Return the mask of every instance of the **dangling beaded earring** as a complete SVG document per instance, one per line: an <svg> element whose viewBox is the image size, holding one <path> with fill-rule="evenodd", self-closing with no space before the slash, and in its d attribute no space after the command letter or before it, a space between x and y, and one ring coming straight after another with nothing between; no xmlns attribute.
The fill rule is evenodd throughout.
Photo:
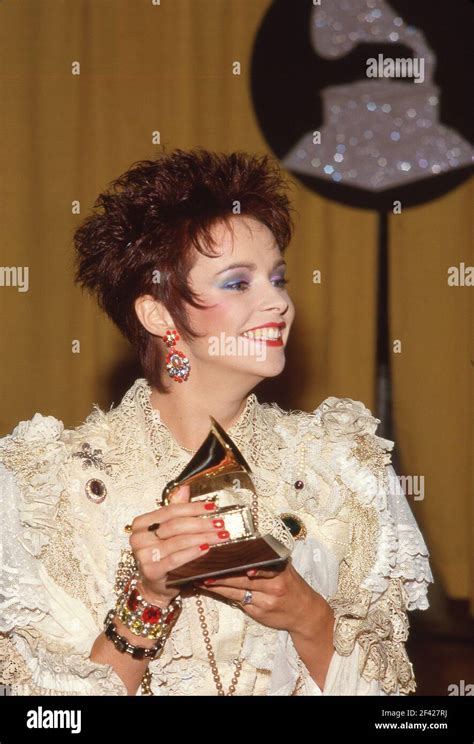
<svg viewBox="0 0 474 744"><path fill-rule="evenodd" d="M169 348L169 351L166 357L166 366L169 376L176 381L180 383L187 380L190 372L190 366L189 361L183 352L177 349L176 348L175 343L181 339L177 331L173 329L168 329L164 335L163 340Z"/></svg>

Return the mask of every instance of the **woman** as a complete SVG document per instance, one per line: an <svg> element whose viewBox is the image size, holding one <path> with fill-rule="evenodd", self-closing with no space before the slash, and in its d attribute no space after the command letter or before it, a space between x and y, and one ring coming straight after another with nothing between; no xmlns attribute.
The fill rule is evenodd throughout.
<svg viewBox="0 0 474 744"><path fill-rule="evenodd" d="M284 411L275 404L260 404L252 391L261 380L280 374L295 310L286 288L284 253L293 231L284 177L270 157L213 153L201 150L175 152L135 164L98 198L95 211L75 233L78 283L95 293L100 305L131 342L140 359L145 376L136 380L118 406L105 413L96 406L81 426L67 431L60 420L37 413L1 441L2 569L0 590L2 678L14 694L169 695L405 695L415 690L414 674L404 648L408 633L407 610L427 608L427 585L432 581L427 550L389 460L393 442L375 435L378 422L361 402L330 396L312 412ZM164 485L178 476L209 433L211 415L225 429L250 465L257 495L258 525L292 550L283 570L256 570L205 583L167 586L167 574L230 538L224 520L213 517L209 503L190 501L189 486L174 490L169 505L160 505Z"/></svg>

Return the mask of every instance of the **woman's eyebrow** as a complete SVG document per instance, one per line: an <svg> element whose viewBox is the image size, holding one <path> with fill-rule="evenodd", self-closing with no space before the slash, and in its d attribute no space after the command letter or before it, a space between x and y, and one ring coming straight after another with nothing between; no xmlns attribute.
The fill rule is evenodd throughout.
<svg viewBox="0 0 474 744"><path fill-rule="evenodd" d="M255 263L247 262L237 262L229 264L227 267L217 272L216 271L216 276L227 271L231 269L238 268L246 268L253 271L256 270L257 266ZM281 266L286 266L286 261L283 259L278 259L274 266L273 265L272 271Z"/></svg>

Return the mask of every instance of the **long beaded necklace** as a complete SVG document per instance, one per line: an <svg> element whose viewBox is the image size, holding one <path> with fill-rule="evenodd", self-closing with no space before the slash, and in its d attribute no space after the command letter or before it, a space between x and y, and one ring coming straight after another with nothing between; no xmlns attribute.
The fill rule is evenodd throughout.
<svg viewBox="0 0 474 744"><path fill-rule="evenodd" d="M194 587L199 616L200 626L202 630L207 653L217 691L219 696L233 696L240 676L243 661L239 658L236 663L236 669L233 676L227 693L224 690L217 666L215 657L210 640L210 635L206 619L202 600L199 595L199 589ZM143 677L141 684L141 689L142 695L153 695L151 688L151 673L148 667ZM256 530L258 531L258 498L255 492L252 498L251 512ZM249 621L247 614L244 623L243 637L240 652L241 654L245 639Z"/></svg>
<svg viewBox="0 0 474 744"><path fill-rule="evenodd" d="M233 696L236 690L237 683L241 672L243 661L239 658L236 663L236 669L233 676L227 693L224 690L217 666L211 642L203 605L202 600L199 596L199 590L195 587L196 600L200 620L200 624L202 631L209 661L217 691L219 696ZM253 493L251 511L256 531L258 531L258 498L255 492ZM245 640L248 623L248 616L246 615L244 623L244 627L243 638L240 651L241 654Z"/></svg>
<svg viewBox="0 0 474 744"><path fill-rule="evenodd" d="M234 696L244 660L238 658L236 662L236 668L227 692L227 694L224 690L217 666L215 657L210 640L210 635L205 615L205 612L199 589L194 586L194 591L198 612L200 625L213 677L216 687L219 696ZM144 674L141 683L141 691L142 695L153 695L151 688L151 682L152 676L149 667ZM252 499L251 511L255 528L258 533L258 496L254 491ZM246 614L244 624L243 637L240 652L241 654L245 639L249 620ZM180 445L180 448L189 453L194 454L194 452Z"/></svg>

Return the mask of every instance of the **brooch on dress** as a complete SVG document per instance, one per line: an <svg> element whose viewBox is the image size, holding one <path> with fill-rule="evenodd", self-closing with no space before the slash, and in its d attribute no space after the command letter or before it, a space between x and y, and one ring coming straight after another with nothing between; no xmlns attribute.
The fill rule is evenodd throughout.
<svg viewBox="0 0 474 744"><path fill-rule="evenodd" d="M93 478L86 482L85 488L86 494L89 499L94 503L99 504L103 502L107 494L107 490L105 485L103 481L98 479Z"/></svg>
<svg viewBox="0 0 474 744"><path fill-rule="evenodd" d="M307 530L303 522L299 517L294 514L290 513L284 513L280 515L280 518L283 522L290 532L293 538L299 540L305 539L307 535Z"/></svg>
<svg viewBox="0 0 474 744"><path fill-rule="evenodd" d="M88 442L84 442L79 451L73 453L72 457L82 459L82 465L84 470L89 469L93 467L99 470L103 470L108 475L112 475L112 465L103 461L102 449L93 449ZM86 496L94 503L99 504L103 502L107 494L107 490L104 482L96 478L88 480L85 486Z"/></svg>
<svg viewBox="0 0 474 744"><path fill-rule="evenodd" d="M104 470L108 475L112 475L112 467L110 463L106 463L104 462L101 449L92 449L91 445L87 442L83 442L79 451L73 453L72 456L83 460L83 469L87 469L93 467L100 470Z"/></svg>

